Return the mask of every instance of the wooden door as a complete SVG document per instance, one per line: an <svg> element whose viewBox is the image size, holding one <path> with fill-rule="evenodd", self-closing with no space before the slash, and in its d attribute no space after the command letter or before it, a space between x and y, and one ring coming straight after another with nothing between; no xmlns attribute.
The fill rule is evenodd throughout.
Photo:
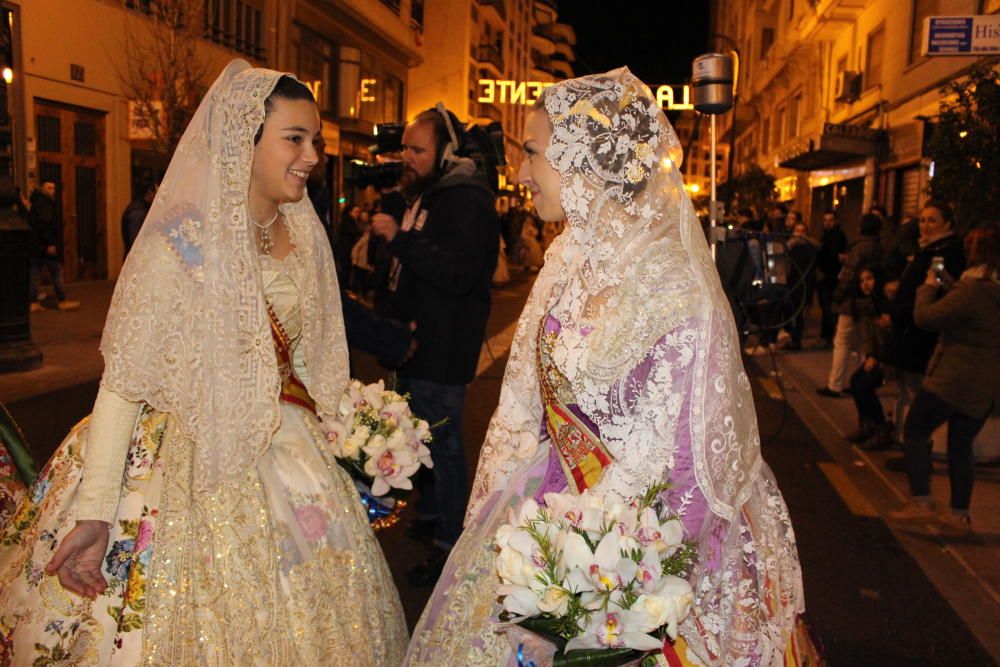
<svg viewBox="0 0 1000 667"><path fill-rule="evenodd" d="M106 170L104 136L105 115L101 112L49 102L35 100L38 182L55 181L57 188L57 209L62 221L62 240L64 273L66 282L107 278L107 221L105 197Z"/></svg>

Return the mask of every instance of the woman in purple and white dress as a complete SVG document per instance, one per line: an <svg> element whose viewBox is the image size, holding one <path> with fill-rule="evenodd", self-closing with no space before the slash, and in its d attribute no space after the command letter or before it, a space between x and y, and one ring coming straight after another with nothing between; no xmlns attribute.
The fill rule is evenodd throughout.
<svg viewBox="0 0 1000 667"><path fill-rule="evenodd" d="M543 220L568 219L568 228L552 244L519 323L496 409L483 447L464 531L413 634L407 665L518 665L517 648L526 639L498 622L495 532L512 507L550 491L593 492L625 501L655 483L670 481L664 500L681 517L686 537L695 543L699 555L689 578L696 599L674 646L683 664L805 664L813 650L797 621L804 608L801 574L790 518L771 471L763 461L749 379L743 369L734 322L698 220L680 176L681 149L676 136L648 88L625 68L556 84L545 91L529 115L524 140L526 159L519 174Z"/></svg>

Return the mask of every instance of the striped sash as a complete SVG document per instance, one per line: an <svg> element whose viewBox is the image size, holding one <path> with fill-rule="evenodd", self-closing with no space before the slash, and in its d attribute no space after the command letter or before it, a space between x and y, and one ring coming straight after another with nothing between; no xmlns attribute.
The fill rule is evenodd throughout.
<svg viewBox="0 0 1000 667"><path fill-rule="evenodd" d="M569 407L570 383L556 366L551 358L551 352L557 334L544 332L546 318L542 318L537 345L537 363L546 427L572 491L579 493L596 485L605 469L613 462L613 457L602 442L598 433Z"/></svg>
<svg viewBox="0 0 1000 667"><path fill-rule="evenodd" d="M314 414L317 414L315 403L309 394L305 385L295 374L292 357L291 341L269 303L267 307L268 316L282 383L280 396L280 400L305 408Z"/></svg>

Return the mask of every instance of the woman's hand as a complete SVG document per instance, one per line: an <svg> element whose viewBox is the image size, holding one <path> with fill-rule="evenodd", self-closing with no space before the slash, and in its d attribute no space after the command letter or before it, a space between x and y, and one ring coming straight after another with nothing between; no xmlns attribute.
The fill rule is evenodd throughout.
<svg viewBox="0 0 1000 667"><path fill-rule="evenodd" d="M107 588L107 583L100 570L107 550L109 538L109 525L105 522L97 520L81 520L65 537L45 569L46 574L58 576L60 582L64 588L79 595L93 599Z"/></svg>

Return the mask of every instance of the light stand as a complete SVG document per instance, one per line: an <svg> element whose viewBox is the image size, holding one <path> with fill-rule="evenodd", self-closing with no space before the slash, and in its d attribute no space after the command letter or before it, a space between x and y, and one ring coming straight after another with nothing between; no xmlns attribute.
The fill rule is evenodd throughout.
<svg viewBox="0 0 1000 667"><path fill-rule="evenodd" d="M693 105L696 111L710 115L710 140L711 146L710 169L710 201L709 205L710 235L713 259L715 259L717 238L716 229L720 214L720 204L717 200L716 115L729 111L733 105L733 78L734 66L733 61L729 56L718 53L708 53L696 58L692 65L692 83Z"/></svg>

